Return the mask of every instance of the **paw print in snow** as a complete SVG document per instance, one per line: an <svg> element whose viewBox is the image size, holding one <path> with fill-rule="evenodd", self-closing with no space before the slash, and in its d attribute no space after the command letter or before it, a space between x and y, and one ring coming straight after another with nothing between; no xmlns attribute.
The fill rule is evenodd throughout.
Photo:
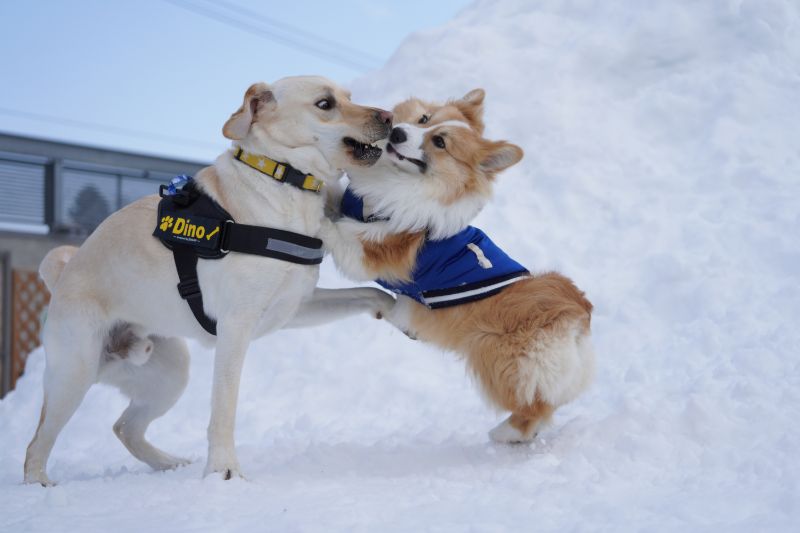
<svg viewBox="0 0 800 533"><path fill-rule="evenodd" d="M173 217L169 216L165 216L161 218L160 228L162 231L166 231L171 227L172 227L174 221Z"/></svg>

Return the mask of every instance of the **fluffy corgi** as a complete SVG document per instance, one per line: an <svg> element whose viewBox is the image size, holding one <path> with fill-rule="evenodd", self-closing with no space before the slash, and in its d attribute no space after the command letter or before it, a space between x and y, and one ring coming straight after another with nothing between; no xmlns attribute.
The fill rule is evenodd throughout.
<svg viewBox="0 0 800 533"><path fill-rule="evenodd" d="M558 407L572 400L588 386L593 375L594 356L590 340L591 303L569 279L555 272L534 275L499 249L483 232L469 224L490 199L497 174L522 160L523 150L505 141L491 141L483 138L483 90L475 89L462 98L441 105L410 98L394 108L395 124L383 154L375 167L351 170L349 186L341 201L341 219L323 224L321 236L340 270L351 279L375 281L398 295L396 304L385 318L409 335L462 355L490 403L512 414L489 433L493 441L512 443L530 441Z"/></svg>

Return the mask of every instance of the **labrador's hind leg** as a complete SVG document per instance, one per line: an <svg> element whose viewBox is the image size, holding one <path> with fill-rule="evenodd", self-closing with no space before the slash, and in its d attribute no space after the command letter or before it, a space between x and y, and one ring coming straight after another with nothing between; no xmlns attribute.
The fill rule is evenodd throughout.
<svg viewBox="0 0 800 533"><path fill-rule="evenodd" d="M150 337L153 347L150 357L144 365L123 361L114 362L101 377L102 381L118 386L123 393L130 397L130 403L115 424L113 428L116 435L133 456L157 470L169 470L190 462L186 459L176 457L161 450L154 446L146 439L145 434L151 422L165 414L177 401L183 392L188 381L189 353L185 341L179 338Z"/></svg>
<svg viewBox="0 0 800 533"><path fill-rule="evenodd" d="M38 426L34 436L27 449L24 467L24 479L26 483L39 483L45 486L53 485L46 473L47 462L58 435L77 409L91 385L95 382L100 362L100 344L94 332L80 318L59 320L52 318L45 326L46 367L44 377L44 399Z"/></svg>

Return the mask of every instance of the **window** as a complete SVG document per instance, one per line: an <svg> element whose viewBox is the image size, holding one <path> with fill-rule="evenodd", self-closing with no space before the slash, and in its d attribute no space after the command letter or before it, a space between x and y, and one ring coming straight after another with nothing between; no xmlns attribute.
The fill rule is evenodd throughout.
<svg viewBox="0 0 800 533"><path fill-rule="evenodd" d="M160 184L165 184L177 174L192 174L200 168L200 164L118 152L16 136L0 133L0 231L46 234L52 231L74 233L82 237L91 232L109 215L144 196L157 194Z"/></svg>
<svg viewBox="0 0 800 533"><path fill-rule="evenodd" d="M31 163L0 158L0 229L39 233L47 233L45 214L45 168L43 164Z"/></svg>
<svg viewBox="0 0 800 533"><path fill-rule="evenodd" d="M121 207L133 202L144 196L150 195L158 193L159 185L168 183L170 178L160 181L152 179L136 178L123 177L121 188Z"/></svg>
<svg viewBox="0 0 800 533"><path fill-rule="evenodd" d="M109 215L118 209L118 175L78 170L66 168L62 172L60 211L56 216L60 227L83 232L91 232Z"/></svg>

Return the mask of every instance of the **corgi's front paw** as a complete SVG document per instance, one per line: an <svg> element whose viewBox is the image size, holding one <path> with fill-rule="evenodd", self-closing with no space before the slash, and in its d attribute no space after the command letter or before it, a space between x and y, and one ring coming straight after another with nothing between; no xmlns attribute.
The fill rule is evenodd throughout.
<svg viewBox="0 0 800 533"><path fill-rule="evenodd" d="M389 322L407 336L413 340L417 340L417 335L411 326L411 310L413 305L419 305L412 299L403 295L399 295L391 309L384 317Z"/></svg>
<svg viewBox="0 0 800 533"><path fill-rule="evenodd" d="M375 303L373 309L373 316L379 320L388 316L396 304L395 298L390 294L378 289L374 289L377 294Z"/></svg>
<svg viewBox="0 0 800 533"><path fill-rule="evenodd" d="M320 228L318 236L323 242L325 248L330 251L335 246L336 240L335 241L336 233L336 223L329 218L323 217L320 222Z"/></svg>
<svg viewBox="0 0 800 533"><path fill-rule="evenodd" d="M418 339L415 332L405 330L403 331L402 331L410 340L414 340L414 341L418 340Z"/></svg>

